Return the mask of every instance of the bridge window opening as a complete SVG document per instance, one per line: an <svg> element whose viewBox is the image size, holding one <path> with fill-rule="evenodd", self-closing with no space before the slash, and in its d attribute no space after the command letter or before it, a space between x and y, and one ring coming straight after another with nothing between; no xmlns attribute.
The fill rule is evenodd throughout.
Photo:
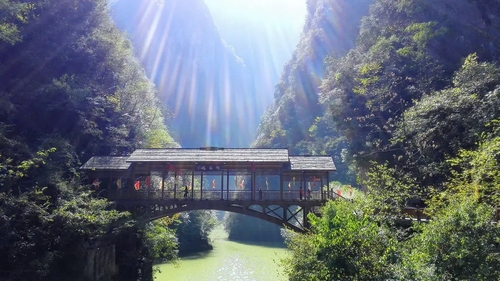
<svg viewBox="0 0 500 281"><path fill-rule="evenodd" d="M175 193L174 191L175 187L176 177L175 173L168 172L163 179L163 194L162 199L175 199Z"/></svg>
<svg viewBox="0 0 500 281"><path fill-rule="evenodd" d="M192 199L195 200L201 200L202 198L203 185L204 175L202 172L196 172L198 173L194 173L194 180L192 184L192 191L191 189L192 195Z"/></svg>
<svg viewBox="0 0 500 281"><path fill-rule="evenodd" d="M322 175L319 175L313 174L311 175L304 175L304 193L306 200L322 200L323 197L322 192Z"/></svg>
<svg viewBox="0 0 500 281"><path fill-rule="evenodd" d="M251 200L254 198L253 189L253 185L252 176L251 172L243 170L244 171L229 170L229 181L228 200Z"/></svg>
<svg viewBox="0 0 500 281"><path fill-rule="evenodd" d="M223 195L223 191L221 188L221 183L222 185L224 180L221 172L206 172L205 174L204 172L203 183L203 199L208 200L219 200L221 199Z"/></svg>
<svg viewBox="0 0 500 281"><path fill-rule="evenodd" d="M284 176L283 179L283 196L282 200L289 201L299 200L299 190L302 185L300 178L293 176Z"/></svg>
<svg viewBox="0 0 500 281"><path fill-rule="evenodd" d="M271 200L280 200L280 179L279 172L275 172L263 171L258 171L255 176L255 182L257 197L260 200L266 201ZM259 188L263 189L262 190L262 199L260 199L259 192Z"/></svg>

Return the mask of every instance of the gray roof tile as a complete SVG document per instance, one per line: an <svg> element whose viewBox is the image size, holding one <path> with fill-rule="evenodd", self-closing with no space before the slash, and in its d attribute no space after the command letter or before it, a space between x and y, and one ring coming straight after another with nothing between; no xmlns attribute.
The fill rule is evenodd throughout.
<svg viewBox="0 0 500 281"><path fill-rule="evenodd" d="M131 164L126 162L128 156L94 156L86 162L80 169L89 170L127 170Z"/></svg>
<svg viewBox="0 0 500 281"><path fill-rule="evenodd" d="M290 170L303 170L336 171L335 165L331 156L303 156L299 155L289 156L287 149L241 149L231 148L223 149L167 148L165 149L137 149L129 157L125 156L94 156L81 167L81 169L88 170L126 170L130 167L131 163L138 162L169 162L173 163L177 162L192 163L199 162L232 163L256 162L279 163L290 163Z"/></svg>
<svg viewBox="0 0 500 281"><path fill-rule="evenodd" d="M281 162L285 163L288 162L288 149L245 149L227 148L221 149L173 148L168 148L166 149L138 149L134 151L127 161L128 162L211 162Z"/></svg>
<svg viewBox="0 0 500 281"><path fill-rule="evenodd" d="M331 156L290 156L291 170L317 170L332 171L336 171L335 165Z"/></svg>

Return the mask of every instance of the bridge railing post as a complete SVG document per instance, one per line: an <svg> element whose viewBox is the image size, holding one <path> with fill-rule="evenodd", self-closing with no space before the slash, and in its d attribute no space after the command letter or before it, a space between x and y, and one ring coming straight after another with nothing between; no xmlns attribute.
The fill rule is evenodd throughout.
<svg viewBox="0 0 500 281"><path fill-rule="evenodd" d="M280 200L281 200L285 199L283 197L283 174L281 170L279 176L280 179L279 184L280 196Z"/></svg>
<svg viewBox="0 0 500 281"><path fill-rule="evenodd" d="M164 195L165 179L165 173L163 170L162 175L161 190L162 196L161 194L161 199L164 200Z"/></svg>

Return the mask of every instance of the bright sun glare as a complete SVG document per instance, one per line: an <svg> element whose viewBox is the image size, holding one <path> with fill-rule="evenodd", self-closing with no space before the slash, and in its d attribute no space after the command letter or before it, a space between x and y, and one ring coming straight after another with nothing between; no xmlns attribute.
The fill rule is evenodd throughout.
<svg viewBox="0 0 500 281"><path fill-rule="evenodd" d="M149 76L156 84L174 113L184 114L184 118L173 119L172 124L173 131L181 132L187 136L196 136L197 143L190 143L186 145L238 146L248 146L254 137L260 118L273 99L274 86L278 81L284 65L290 58L297 44L306 14L305 0L204 0L209 11L189 10L195 5L186 0L141 0L138 10L128 12L135 14L133 19L129 19L126 24L134 30L133 39L141 46L136 46L139 55L148 70ZM211 18L224 41L234 49L236 55L243 59L246 66L241 72L231 61L235 58L222 59L212 49L218 44L209 40L217 39L205 18ZM181 15L191 14L192 18L187 20L178 17L179 9ZM200 132L202 121L206 130ZM179 43L179 38L183 38L186 43Z"/></svg>
<svg viewBox="0 0 500 281"><path fill-rule="evenodd" d="M305 16L305 0L205 0L206 4L210 7L213 12L231 14L234 18L238 18L241 20L254 20L264 19L270 21L286 24L290 24L291 19L295 23L302 24Z"/></svg>

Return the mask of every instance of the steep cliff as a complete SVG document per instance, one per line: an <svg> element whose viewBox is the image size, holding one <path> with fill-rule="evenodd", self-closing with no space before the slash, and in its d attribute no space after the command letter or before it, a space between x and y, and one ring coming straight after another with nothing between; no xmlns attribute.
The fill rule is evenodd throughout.
<svg viewBox="0 0 500 281"><path fill-rule="evenodd" d="M362 16L366 14L371 0L358 0L354 1L338 0L309 0L307 4L308 13L300 41L292 58L285 66L280 80L275 89L275 100L262 118L256 139L253 145L259 147L289 147L296 150L298 142L311 140L309 129L315 122L316 118L323 115L324 110L318 101L318 88L325 74L326 66L324 62L327 57L339 57L346 54L354 46Z"/></svg>
<svg viewBox="0 0 500 281"><path fill-rule="evenodd" d="M142 1L128 0L118 0L111 5L115 20L119 26L130 34L136 52L147 70L149 78L158 86L160 98L166 102L172 115L169 125L177 140L185 147L210 145L229 146L246 146L252 137L248 130L235 130L235 128L244 128L253 108L249 98L252 94L249 76L242 61L222 39L206 5L202 0Z"/></svg>
<svg viewBox="0 0 500 281"><path fill-rule="evenodd" d="M327 65L326 60L334 60L345 55L350 49L354 48L359 31L362 17L368 13L368 8L373 0L358 0L354 1L340 0L308 0L307 5L307 16L300 40L291 60L285 65L281 78L275 89L274 102L262 117L253 146L258 147L287 147L295 153L312 154L332 154L339 171L337 180L352 181L354 178L346 179L346 173L348 169L342 160L341 152L345 144L345 139L335 129L332 124L331 115L325 114L326 110L325 106L319 102L321 82L326 75Z"/></svg>

